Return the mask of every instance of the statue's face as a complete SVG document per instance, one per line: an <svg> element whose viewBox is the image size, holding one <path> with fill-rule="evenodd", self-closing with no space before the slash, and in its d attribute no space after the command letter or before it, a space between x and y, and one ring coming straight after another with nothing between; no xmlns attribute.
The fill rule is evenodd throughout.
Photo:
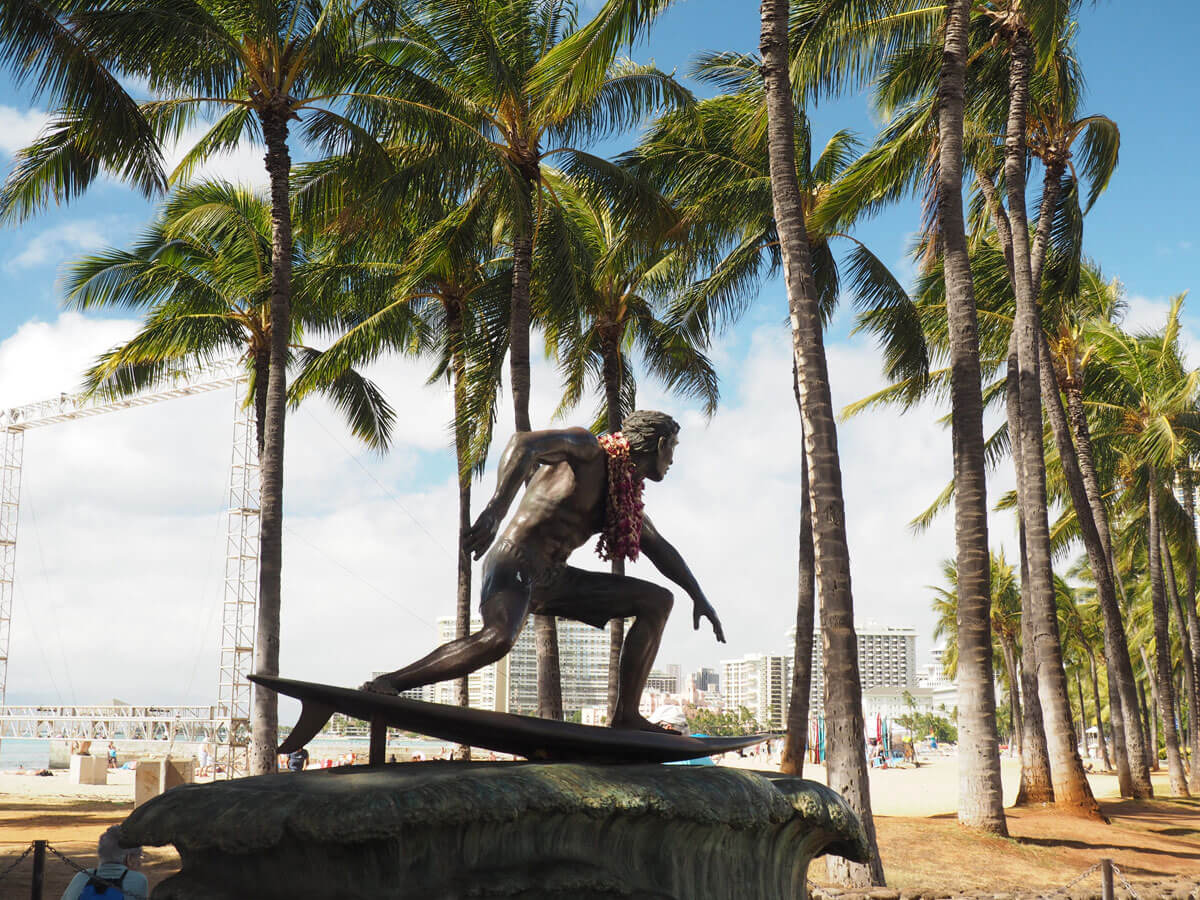
<svg viewBox="0 0 1200 900"><path fill-rule="evenodd" d="M667 471L673 462L675 448L678 444L678 439L676 435L659 438L657 454L646 477L654 481L662 481Z"/></svg>

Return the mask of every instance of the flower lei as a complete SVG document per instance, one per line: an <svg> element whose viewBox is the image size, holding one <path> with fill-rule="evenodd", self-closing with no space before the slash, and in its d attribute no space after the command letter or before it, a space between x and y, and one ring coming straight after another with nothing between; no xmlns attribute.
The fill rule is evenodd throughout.
<svg viewBox="0 0 1200 900"><path fill-rule="evenodd" d="M642 495L644 480L636 471L630 457L630 445L620 432L598 437L600 444L607 454L608 484L603 527L595 551L605 560L626 558L632 561L638 559L643 519Z"/></svg>

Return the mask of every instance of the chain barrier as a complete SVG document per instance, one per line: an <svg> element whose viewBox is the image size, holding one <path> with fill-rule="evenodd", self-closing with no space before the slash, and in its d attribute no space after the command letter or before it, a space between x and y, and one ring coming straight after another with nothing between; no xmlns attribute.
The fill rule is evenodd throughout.
<svg viewBox="0 0 1200 900"><path fill-rule="evenodd" d="M32 842L16 860L2 871L0 871L0 880L2 880L22 863L34 850L34 844Z"/></svg>
<svg viewBox="0 0 1200 900"><path fill-rule="evenodd" d="M1070 882L1056 889L1046 896L1051 897L1060 894L1064 894L1077 884L1081 882L1094 872L1101 868L1102 863L1097 863L1082 873Z"/></svg>
<svg viewBox="0 0 1200 900"><path fill-rule="evenodd" d="M47 842L46 848L49 853L55 856L69 867L95 881L108 887L114 887L119 889L124 893L125 897L131 900L149 900L146 896L131 890L127 887L121 886L116 882L96 875L94 870L89 870L81 866L57 850Z"/></svg>
<svg viewBox="0 0 1200 900"><path fill-rule="evenodd" d="M1129 894L1132 900L1140 900L1139 896L1136 892L1133 887L1121 872L1117 866L1114 863L1111 868L1114 873Z"/></svg>

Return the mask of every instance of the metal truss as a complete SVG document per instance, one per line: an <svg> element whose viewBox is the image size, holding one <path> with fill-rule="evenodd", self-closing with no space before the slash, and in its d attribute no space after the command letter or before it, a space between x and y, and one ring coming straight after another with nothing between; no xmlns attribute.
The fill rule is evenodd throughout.
<svg viewBox="0 0 1200 900"><path fill-rule="evenodd" d="M6 427L3 431L3 455L0 459L0 705L6 704L6 690L15 567L20 488L24 431Z"/></svg>
<svg viewBox="0 0 1200 900"><path fill-rule="evenodd" d="M259 488L257 445L252 407L242 408L249 382L243 360L231 358L173 374L160 389L128 397L101 399L80 394L61 394L55 398L0 411L0 432L4 440L0 462L0 737L63 737L95 739L118 737L217 742L217 756L229 777L248 771L251 687L246 677L252 671L258 590ZM217 707L154 708L114 707L5 707L24 432L31 429L222 389L235 385L235 407Z"/></svg>
<svg viewBox="0 0 1200 900"><path fill-rule="evenodd" d="M253 403L243 403L248 397L249 379L243 376L235 385L234 429L230 479L224 594L222 616L217 716L224 723L225 737L217 746L216 762L229 778L249 771L250 715L252 688L247 676L252 672L257 613L260 515L259 492L260 486L255 413Z"/></svg>
<svg viewBox="0 0 1200 900"><path fill-rule="evenodd" d="M215 716L212 706L157 707L100 705L95 706L0 706L0 738L63 738L77 740L155 740L191 743L216 741L224 722Z"/></svg>

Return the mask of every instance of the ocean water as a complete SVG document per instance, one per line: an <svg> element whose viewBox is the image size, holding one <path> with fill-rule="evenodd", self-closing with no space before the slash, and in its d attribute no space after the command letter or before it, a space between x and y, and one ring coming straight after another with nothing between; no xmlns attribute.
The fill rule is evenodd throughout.
<svg viewBox="0 0 1200 900"><path fill-rule="evenodd" d="M26 769L36 769L46 768L49 764L49 757L50 741L41 739L5 738L0 743L0 771L12 770L22 766Z"/></svg>

